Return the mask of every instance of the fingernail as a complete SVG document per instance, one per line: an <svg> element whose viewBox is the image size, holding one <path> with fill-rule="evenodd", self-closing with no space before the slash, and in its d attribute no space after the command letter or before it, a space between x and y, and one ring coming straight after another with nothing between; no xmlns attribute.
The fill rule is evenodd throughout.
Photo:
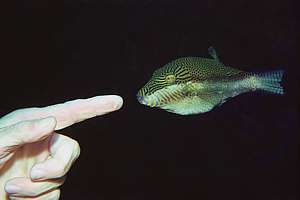
<svg viewBox="0 0 300 200"><path fill-rule="evenodd" d="M34 169L33 171L32 169L31 175L31 179L36 180L44 178L44 174L45 174L43 170L39 169Z"/></svg>
<svg viewBox="0 0 300 200"><path fill-rule="evenodd" d="M122 97L118 96L115 96L114 102L115 106L114 105L115 109L120 109L121 108L123 104L123 100Z"/></svg>
<svg viewBox="0 0 300 200"><path fill-rule="evenodd" d="M6 185L5 188L6 192L11 194L20 192L21 190L22 189L18 186L12 184L10 185Z"/></svg>

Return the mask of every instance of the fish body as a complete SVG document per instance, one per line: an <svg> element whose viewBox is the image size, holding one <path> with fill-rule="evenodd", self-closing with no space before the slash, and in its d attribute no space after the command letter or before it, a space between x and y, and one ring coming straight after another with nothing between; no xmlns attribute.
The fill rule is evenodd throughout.
<svg viewBox="0 0 300 200"><path fill-rule="evenodd" d="M140 103L152 107L158 107L167 111L182 115L189 115L208 112L216 106L220 105L229 99L242 93L258 90L263 90L278 94L283 94L283 88L279 85L283 74L282 70L258 74L246 72L227 66L220 62L214 49L210 47L209 52L214 59L197 57L185 57L177 59L168 63L154 72L151 79L138 91L137 98Z"/></svg>

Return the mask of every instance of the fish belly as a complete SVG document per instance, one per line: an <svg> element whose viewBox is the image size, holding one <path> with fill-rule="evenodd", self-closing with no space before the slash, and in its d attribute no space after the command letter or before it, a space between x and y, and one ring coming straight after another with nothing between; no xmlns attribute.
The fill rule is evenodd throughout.
<svg viewBox="0 0 300 200"><path fill-rule="evenodd" d="M197 96L192 96L190 97L185 97L182 99L172 103L162 106L161 108L164 109L169 112L175 113L181 115L191 115L200 113L204 113L210 111L215 105L208 101Z"/></svg>
<svg viewBox="0 0 300 200"><path fill-rule="evenodd" d="M174 113L182 115L190 115L207 112L213 109L214 107L223 103L228 99L250 90L248 80L244 80L227 81L229 80L213 81L207 81L199 83L187 83L182 89L182 98L178 99L177 100L161 106L161 108Z"/></svg>

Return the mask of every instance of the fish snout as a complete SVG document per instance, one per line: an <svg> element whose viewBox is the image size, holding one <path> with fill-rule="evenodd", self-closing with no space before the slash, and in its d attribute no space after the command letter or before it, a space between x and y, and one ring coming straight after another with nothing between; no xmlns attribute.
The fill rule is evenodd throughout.
<svg viewBox="0 0 300 200"><path fill-rule="evenodd" d="M136 96L138 101L139 102L143 104L144 102L144 97L139 95Z"/></svg>

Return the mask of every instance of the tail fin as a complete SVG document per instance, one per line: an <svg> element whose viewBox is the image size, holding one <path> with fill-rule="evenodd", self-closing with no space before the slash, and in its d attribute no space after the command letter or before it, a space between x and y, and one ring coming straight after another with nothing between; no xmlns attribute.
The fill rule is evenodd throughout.
<svg viewBox="0 0 300 200"><path fill-rule="evenodd" d="M280 84L280 83L282 80L283 75L284 71L282 70L279 70L275 71L267 72L265 73L255 74L257 80L257 84L258 88L259 89L273 93L282 95L284 92L283 88Z"/></svg>

